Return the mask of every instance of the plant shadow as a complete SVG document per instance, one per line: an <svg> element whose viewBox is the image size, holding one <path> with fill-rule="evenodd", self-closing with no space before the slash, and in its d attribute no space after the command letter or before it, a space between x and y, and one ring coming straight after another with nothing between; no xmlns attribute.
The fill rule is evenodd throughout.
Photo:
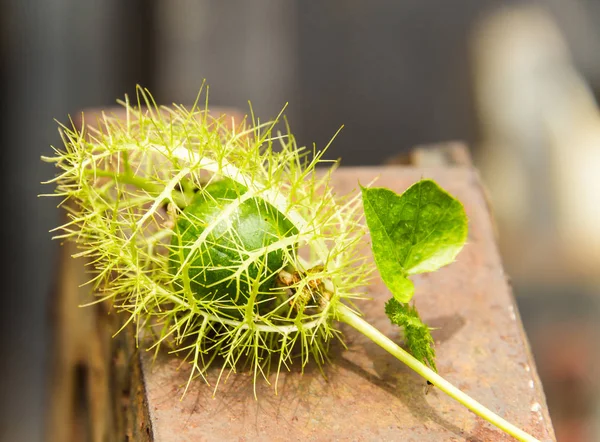
<svg viewBox="0 0 600 442"><path fill-rule="evenodd" d="M303 366L299 358L294 358L293 362L287 366L281 366L281 374L277 377L277 370L272 370L264 376L260 373L254 378L252 368L242 356L235 372L227 368L221 373L221 368L225 362L222 357L216 356L205 375L208 385L199 378L193 380L183 399L185 404L181 409L183 413L183 425L192 420L198 412L208 413L216 419L227 411L235 410L237 419L243 421L253 419L257 428L260 426L259 417L269 416L280 422L287 423L293 428L294 422L288 422L290 415L295 415L294 409L319 409L322 399L328 395L332 380L335 376L335 361L339 361L345 348L341 342L335 340L330 342L327 355L328 361L318 365L312 358ZM173 395L182 395L191 369L175 355L169 353L162 348L152 366L159 371L164 371L166 367L178 365L177 369L169 369L169 388L165 393L169 402L174 403ZM277 367L277 359L272 364Z"/></svg>
<svg viewBox="0 0 600 442"><path fill-rule="evenodd" d="M440 344L450 340L459 330L463 328L466 323L466 321L464 317L458 314L442 316L426 320L428 325L432 329L431 333L435 343Z"/></svg>
<svg viewBox="0 0 600 442"><path fill-rule="evenodd" d="M424 379L416 377L411 369L401 363L394 357L373 343L363 347L366 357L373 363L372 367L376 374L371 373L343 356L336 361L336 365L350 371L387 392L400 400L414 417L421 421L430 421L468 442L485 442L481 438L466 432L448 419L441 416L426 400L426 394L443 394L432 387L428 386ZM437 344L450 340L464 325L466 321L461 315L456 315L438 317L427 321L430 326L435 329L431 332ZM393 340L399 341L400 339L397 335Z"/></svg>
<svg viewBox="0 0 600 442"><path fill-rule="evenodd" d="M223 373L216 395L213 399L213 391L223 360L217 357L207 375L210 386L202 382L194 382L187 394L186 421L201 409L210 410L210 414L216 418L228 410L235 410L237 418L243 421L254 420L257 428L261 425L260 417L270 416L285 427L294 428L293 416L319 411L324 408L323 401L336 390L336 379L340 369L353 373L401 401L408 411L420 422L432 422L458 437L469 442L483 442L484 440L466 432L450 420L444 417L426 401L426 394L441 394L432 387L428 393L425 380L419 378L407 367L375 344L368 341L360 345L352 345L353 337L348 333L348 349L337 340L331 342L328 355L331 362L320 365L311 360L304 366L297 360L287 367L281 367L282 372L275 385L276 373L267 374L268 384L260 373L256 381L243 362L237 372ZM427 321L434 329L433 334L437 343L442 343L451 339L465 324L465 319L458 315L433 318ZM356 363L348 358L354 352L363 353L363 359L371 361L374 373L364 368L364 364ZM183 387L187 381L188 370L183 369L174 374L174 383ZM156 363L171 363L175 356L161 352ZM397 336L389 336L397 342L401 339ZM210 406L205 405L210 398Z"/></svg>

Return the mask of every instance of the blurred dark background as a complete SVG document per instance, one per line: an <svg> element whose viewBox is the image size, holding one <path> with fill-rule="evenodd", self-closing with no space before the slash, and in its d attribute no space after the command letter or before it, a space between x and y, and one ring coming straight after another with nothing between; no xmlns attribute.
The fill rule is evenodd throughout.
<svg viewBox="0 0 600 442"><path fill-rule="evenodd" d="M343 123L345 127L328 153L329 158L343 157L342 165L376 165L421 143L462 140L469 144L495 204L500 234L500 245L543 380L559 440L600 441L598 385L598 264L600 239L595 229L598 201L573 197L592 194L600 187L589 167L599 170L600 132L595 99L600 86L600 5L590 0L532 2L464 0L451 2L441 0L301 2L297 0L221 1L141 1L10 0L0 3L0 112L4 206L3 229L3 283L0 325L0 440L36 442L43 439L50 336L49 309L58 248L47 231L58 224L57 201L36 196L53 190L38 183L53 176L53 169L39 160L59 140L56 122L84 108L110 106L127 93L134 96L136 83L148 87L160 103L190 103L205 78L210 86L211 104L248 109L248 99L261 118L273 118L288 101L287 115L301 145L323 146Z"/></svg>

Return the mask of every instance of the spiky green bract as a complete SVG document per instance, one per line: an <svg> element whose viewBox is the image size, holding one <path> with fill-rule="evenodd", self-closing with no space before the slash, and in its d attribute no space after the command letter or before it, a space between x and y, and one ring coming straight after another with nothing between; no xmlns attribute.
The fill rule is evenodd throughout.
<svg viewBox="0 0 600 442"><path fill-rule="evenodd" d="M400 303L395 298L391 298L385 305L385 312L392 323L402 328L404 333L405 343L412 355L420 361L428 365L436 372L434 341L431 335L429 327L421 321L416 307L412 306L407 303Z"/></svg>
<svg viewBox="0 0 600 442"><path fill-rule="evenodd" d="M357 246L366 229L360 222L360 195L345 199L335 198L329 184L332 167L316 173L324 153L298 147L284 119L281 123L286 133L278 132L280 118L264 124L257 120L232 122L230 118L209 114L208 105L158 107L148 92L138 88L137 106L124 101L125 119L107 115L80 129L61 126L64 147L54 149L55 155L44 160L54 163L60 172L52 181L70 220L57 229L56 237L76 241L81 251L76 256L86 258L92 274L90 282L99 300L109 300L117 311L126 314L125 326L135 322L138 336L153 337L150 349L165 344L192 363L190 379L202 376L214 360L224 361L216 386L224 373L237 368L243 361L253 369L255 379L288 366L297 352L304 366L312 356L320 365L326 358L327 343L340 332L331 324L336 305L342 300L359 296L354 291L371 271L359 253ZM196 297L192 288L194 257L214 244L216 229L225 229L229 251L236 259L234 272L226 272L219 283L248 286L237 315L226 312L232 303L218 296ZM294 235L284 234L249 252L229 217L247 201L264 201L294 226ZM195 241L184 240L184 232L175 228L176 222L194 198L210 198L209 185L223 179L234 181L246 189L205 222ZM298 276L285 288L259 294L266 280L271 280L277 271L267 265L267 256L278 249L284 267ZM174 271L169 264L169 244L182 244L179 268ZM325 288L320 299L306 298L307 289L317 285ZM256 302L273 302L274 308L266 311L256 308ZM289 307L309 303L306 309ZM250 268L263 270L248 273Z"/></svg>

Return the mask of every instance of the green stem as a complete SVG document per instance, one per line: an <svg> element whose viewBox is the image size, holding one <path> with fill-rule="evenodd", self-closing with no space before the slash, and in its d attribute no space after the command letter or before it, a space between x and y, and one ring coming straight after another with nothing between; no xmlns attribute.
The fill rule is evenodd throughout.
<svg viewBox="0 0 600 442"><path fill-rule="evenodd" d="M116 173L112 171L100 169L86 169L85 173L89 175L112 178L116 182L132 185L147 192L151 195L159 195L164 190L164 186L159 184L154 183L148 180L129 173ZM172 198L179 207L185 207L189 202L191 198L191 195L186 195L180 192L172 192Z"/></svg>
<svg viewBox="0 0 600 442"><path fill-rule="evenodd" d="M414 371L476 414L518 440L523 441L532 442L539 441L532 436L502 418L454 386L396 344L346 306L340 303L336 308L337 315L339 320L350 325L411 368Z"/></svg>

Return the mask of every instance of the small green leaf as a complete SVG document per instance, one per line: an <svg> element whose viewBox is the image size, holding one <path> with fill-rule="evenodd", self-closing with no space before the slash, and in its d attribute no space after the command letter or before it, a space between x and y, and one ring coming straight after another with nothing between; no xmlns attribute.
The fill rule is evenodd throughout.
<svg viewBox="0 0 600 442"><path fill-rule="evenodd" d="M392 298L385 304L385 310L386 314L392 323L403 328L405 341L406 345L413 356L417 359L430 366L433 370L437 371L435 363L435 351L433 347L434 342L430 332L430 328L422 322L415 307L408 304L403 304Z"/></svg>
<svg viewBox="0 0 600 442"><path fill-rule="evenodd" d="M399 195L388 189L382 188L361 188L366 221L371 235L373 254L381 277L398 302L408 302L414 294L414 284L408 279L408 275L434 271L454 261L466 241L468 226L466 214L461 203L442 189L433 180L421 180Z"/></svg>

